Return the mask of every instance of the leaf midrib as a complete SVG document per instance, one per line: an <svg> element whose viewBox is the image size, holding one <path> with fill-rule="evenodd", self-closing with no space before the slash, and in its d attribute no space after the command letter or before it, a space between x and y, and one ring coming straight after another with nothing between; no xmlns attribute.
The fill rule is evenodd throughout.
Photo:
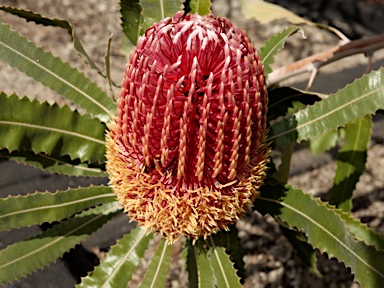
<svg viewBox="0 0 384 288"><path fill-rule="evenodd" d="M110 285L110 281L113 277L119 270L131 253L135 248L141 241L146 234L146 233L145 229L142 229L139 235L139 236L125 255L119 262L118 264L113 271L102 285L101 288L106 287L109 283Z"/></svg>
<svg viewBox="0 0 384 288"><path fill-rule="evenodd" d="M74 132L69 131L55 128L32 124L18 122L12 121L8 121L0 120L0 124L15 126L19 126L37 129L49 131L58 133L65 134L88 140L102 145L105 145L105 141L100 140L95 138Z"/></svg>
<svg viewBox="0 0 384 288"><path fill-rule="evenodd" d="M382 278L384 278L384 275L378 271L368 263L352 250L336 237L321 225L314 221L309 217L305 214L286 203L275 200L262 197L259 197L259 199L266 201L275 203L284 206L298 214L307 219L315 225L317 226L337 242L358 259L366 266L373 270L376 273Z"/></svg>
<svg viewBox="0 0 384 288"><path fill-rule="evenodd" d="M303 124L297 126L289 130L287 130L281 133L268 138L266 141L268 142L280 137L284 135L286 135L292 132L297 131L302 128L312 124L334 113L335 113L352 104L372 94L377 93L382 90L384 90L384 86L380 88L372 91L366 94L361 95L361 96L356 98L353 100L342 105L337 107L337 108L326 113L310 121ZM298 138L299 142L301 139L299 136Z"/></svg>
<svg viewBox="0 0 384 288"><path fill-rule="evenodd" d="M16 50L12 47L8 45L1 41L0 42L1 46L2 45L6 48L17 54L28 61L35 65L49 74L56 78L76 91L98 106L103 110L109 115L110 115L110 111L105 107L90 96L86 93L74 85L53 72L42 65L40 64L36 61L30 58Z"/></svg>
<svg viewBox="0 0 384 288"><path fill-rule="evenodd" d="M20 211L17 211L6 214L0 216L0 219L11 216L16 215L20 215L22 214L31 212L41 210L56 208L69 206L71 205L98 199L103 198L107 198L115 196L115 194L111 193L107 194L106 194L94 196L86 198L83 198L79 200L76 200L62 204L43 206L32 208Z"/></svg>
<svg viewBox="0 0 384 288"><path fill-rule="evenodd" d="M31 252L24 255L23 256L13 260L13 261L8 262L0 267L0 269L2 269L12 264L20 261L34 254L36 254L50 246L60 241L64 238L69 236L79 230L97 220L105 215L109 214L111 212L115 209L116 209L117 205L116 205L102 213L98 215L86 222L81 225L70 231L64 235L59 237L51 242Z"/></svg>

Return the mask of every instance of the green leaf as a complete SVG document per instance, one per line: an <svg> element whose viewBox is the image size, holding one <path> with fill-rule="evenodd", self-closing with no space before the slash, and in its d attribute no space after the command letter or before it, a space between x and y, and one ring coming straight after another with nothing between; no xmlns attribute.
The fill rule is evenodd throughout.
<svg viewBox="0 0 384 288"><path fill-rule="evenodd" d="M165 239L162 239L160 242L154 255L151 259L149 266L139 287L145 288L164 287L168 273L169 266L171 258L172 250L172 245L169 245Z"/></svg>
<svg viewBox="0 0 384 288"><path fill-rule="evenodd" d="M120 0L120 10L122 23L121 24L124 33L129 40L136 46L137 39L152 25L167 17L171 17L178 11L182 10L183 6L181 0Z"/></svg>
<svg viewBox="0 0 384 288"><path fill-rule="evenodd" d="M263 24L266 24L272 21L276 20L285 19L294 24L298 24L302 23L311 24L311 22L305 19L278 5L270 3L260 0L240 0L240 7L242 12L246 18L254 18Z"/></svg>
<svg viewBox="0 0 384 288"><path fill-rule="evenodd" d="M23 150L10 152L6 149L2 149L0 152L0 157L5 157L16 161L22 163L34 166L36 168L46 171L73 176L102 177L106 177L109 175L104 171L104 167L102 167L95 165L91 165L87 163L81 163L79 159L71 160L69 156L49 155L42 153L35 153L29 150Z"/></svg>
<svg viewBox="0 0 384 288"><path fill-rule="evenodd" d="M229 243L225 243L226 241L219 236L216 237L210 236L208 240L199 239L193 246L190 241L188 244L187 268L189 273L192 272L189 276L190 281L190 287L241 287L240 279L236 274L236 270L233 265L234 265L229 256L225 253L226 248L217 245L230 245ZM228 250L233 252L235 247L232 247Z"/></svg>
<svg viewBox="0 0 384 288"><path fill-rule="evenodd" d="M199 288L199 279L200 281L198 270L197 256L198 257L196 250L196 245L194 245L193 246L191 238L186 241L186 248L187 252L185 256L186 262L185 260L186 265L186 269L188 272L189 287L192 288ZM213 283L212 285L209 287L212 287Z"/></svg>
<svg viewBox="0 0 384 288"><path fill-rule="evenodd" d="M192 244L192 241L188 241L187 269L189 274L190 288L197 288L202 287L213 288L217 287L216 282L216 277L212 265L210 255L206 254L209 252L207 250L209 246L207 246L206 241L199 239L196 244Z"/></svg>
<svg viewBox="0 0 384 288"><path fill-rule="evenodd" d="M342 209L337 209L333 206L329 205L329 209L333 209L343 220L348 228L349 232L358 240L363 242L368 245L373 246L379 250L384 250L384 240L381 235L377 233L370 228L365 224L361 223L359 220L355 219L351 216L350 212L341 210Z"/></svg>
<svg viewBox="0 0 384 288"><path fill-rule="evenodd" d="M274 35L264 42L263 46L260 48L260 52L259 54L261 59L264 66L264 71L267 76L272 70L271 66L274 62L274 58L277 53L284 47L285 42L287 38L294 34L298 31L300 30L300 28L296 26L292 26L285 29L281 32L275 35Z"/></svg>
<svg viewBox="0 0 384 288"><path fill-rule="evenodd" d="M210 0L191 0L189 4L191 9L190 13L192 14L197 13L200 15L205 15L211 13L211 8L212 4Z"/></svg>
<svg viewBox="0 0 384 288"><path fill-rule="evenodd" d="M280 224L280 229L287 238L294 248L297 254L300 258L303 264L314 274L319 277L321 277L321 273L317 270L317 260L316 253L312 246L306 242L306 238L302 240L303 237L300 232L288 229L281 225Z"/></svg>
<svg viewBox="0 0 384 288"><path fill-rule="evenodd" d="M361 118L369 114L373 114L380 109L384 109L384 67L364 76L325 99L294 114L284 119L277 121L271 125L268 141L274 141L275 145L279 146L295 142L299 142L321 134L332 129L337 128Z"/></svg>
<svg viewBox="0 0 384 288"><path fill-rule="evenodd" d="M289 177L291 162L292 155L294 150L294 144L290 144L282 147L281 159L281 163L278 168L276 172L272 175L280 182L283 183L287 183Z"/></svg>
<svg viewBox="0 0 384 288"><path fill-rule="evenodd" d="M275 185L269 184L263 186L261 196L254 201L255 209L263 213L268 213L286 223L292 228L296 228L300 231L304 232L308 239L308 242L315 248L327 253L329 257L334 257L351 269L356 281L360 283L362 287L379 287L384 280L384 251L380 251L359 241L350 233L344 221L337 212L331 209L324 203L311 197L311 196L298 189L294 189L288 185L282 188L280 184Z"/></svg>
<svg viewBox="0 0 384 288"><path fill-rule="evenodd" d="M94 83L77 70L73 68L67 63L62 62L59 58L55 57L50 53L30 42L16 32L11 30L9 27L0 21L0 59L30 76L44 85L71 100L77 105L104 122L108 122L111 116L116 110L116 103L102 90Z"/></svg>
<svg viewBox="0 0 384 288"><path fill-rule="evenodd" d="M321 100L321 97L316 93L312 93L307 91L303 91L292 87L281 87L277 88L271 89L268 92L269 103L268 104L268 114L267 116L269 121L274 120L280 116L284 116L289 112L289 108L293 107L295 102L299 102L308 105L312 105L317 102Z"/></svg>
<svg viewBox="0 0 384 288"><path fill-rule="evenodd" d="M236 271L229 257L225 252L225 249L222 247L217 247L214 242L212 237L210 237L210 241L213 248L209 251L213 270L215 274L215 277L217 282L216 287L226 287L230 288L235 287L242 287L239 281L239 277L236 275Z"/></svg>
<svg viewBox="0 0 384 288"><path fill-rule="evenodd" d="M45 266L54 261L90 235L113 217L118 215L120 211L117 212L118 206L116 202L103 205L86 211L55 226L51 229L33 238L16 243L0 251L0 285L26 276L30 273Z"/></svg>
<svg viewBox="0 0 384 288"><path fill-rule="evenodd" d="M135 46L137 41L140 36L144 32L142 26L143 20L142 13L143 9L140 4L140 0L119 0L120 7L121 19L121 24L124 34Z"/></svg>
<svg viewBox="0 0 384 288"><path fill-rule="evenodd" d="M243 259L244 253L240 238L238 236L238 231L235 224L228 226L229 231L222 230L217 233L212 235L213 240L216 246L219 246L225 248L225 252L230 256L230 260L233 262L234 266L237 271L237 275L241 278L241 282L244 282L246 277L245 265Z"/></svg>
<svg viewBox="0 0 384 288"><path fill-rule="evenodd" d="M149 240L153 238L153 234L148 234L148 231L138 226L134 230L127 234L114 245L108 253L105 259L87 277L83 278L81 284L77 285L78 288L85 287L127 287L128 282L130 281L140 262L149 244Z"/></svg>
<svg viewBox="0 0 384 288"><path fill-rule="evenodd" d="M67 31L71 37L75 49L80 56L91 68L95 70L104 77L107 77L103 73L92 60L88 55L85 50L80 41L72 25L68 21L61 19L48 18L34 12L16 8L4 6L0 6L0 10L7 12L25 19L25 20L34 22L37 24L41 24L45 26L49 26L58 27L67 30Z"/></svg>
<svg viewBox="0 0 384 288"><path fill-rule="evenodd" d="M141 0L140 3L143 8L143 27L144 31L154 24L167 17L171 17L178 11L182 10L182 4L180 0Z"/></svg>
<svg viewBox="0 0 384 288"><path fill-rule="evenodd" d="M104 137L105 126L96 119L86 114L83 115L76 111L72 111L68 106L59 107L57 104L51 105L46 102L42 103L36 100L32 101L25 97L21 99L14 95L8 96L0 91L0 149L6 148L10 151L18 150L22 149L27 150L31 150L38 153L68 155L73 159L79 158L83 162L88 161L95 163L103 163L105 158L105 135Z"/></svg>
<svg viewBox="0 0 384 288"><path fill-rule="evenodd" d="M339 138L339 129L336 129L325 132L324 134L322 134L314 137L310 139L309 140L309 149L311 153L316 155L319 154L323 153L329 150L337 145Z"/></svg>
<svg viewBox="0 0 384 288"><path fill-rule="evenodd" d="M87 188L69 189L65 191L59 191L55 193L46 192L44 193L39 192L24 196L10 196L6 198L0 198L0 231L8 230L14 228L19 228L23 226L27 226L49 222L58 221L71 216L85 209L105 203L114 202L116 198L110 187L102 186L92 186Z"/></svg>
<svg viewBox="0 0 384 288"><path fill-rule="evenodd" d="M348 124L345 130L346 134L345 140L343 145L339 151L337 158L337 166L334 179L334 185L330 194L329 203L338 207L345 211L350 211L352 204L352 197L356 184L364 170L367 156L368 145L371 137L372 121L371 115L368 115L363 118L358 120L354 123Z"/></svg>

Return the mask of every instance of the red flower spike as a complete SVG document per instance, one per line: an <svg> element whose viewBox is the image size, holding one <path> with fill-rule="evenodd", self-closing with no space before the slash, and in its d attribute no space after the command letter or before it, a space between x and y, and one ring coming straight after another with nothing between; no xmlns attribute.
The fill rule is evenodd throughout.
<svg viewBox="0 0 384 288"><path fill-rule="evenodd" d="M234 26L229 20L207 16L191 15L178 12L171 18L166 18L149 28L138 41L136 49L132 52L124 75L116 119L110 124L107 136L107 170L110 176L110 184L129 217L145 227L162 233L171 243L185 235L196 239L201 236L205 237L221 229L227 229L228 225L240 217L258 195L258 190L265 176L269 150L265 142L267 105L268 101L263 66L257 53L245 33Z"/></svg>

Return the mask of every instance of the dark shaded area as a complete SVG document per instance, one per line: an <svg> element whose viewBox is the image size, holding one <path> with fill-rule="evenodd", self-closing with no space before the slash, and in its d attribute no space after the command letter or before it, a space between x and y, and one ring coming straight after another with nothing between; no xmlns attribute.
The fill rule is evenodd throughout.
<svg viewBox="0 0 384 288"><path fill-rule="evenodd" d="M268 2L280 5L305 18L314 22L326 24L338 28L351 39L357 39L378 34L384 33L384 1L380 0L373 1L363 0L349 1L351 0L319 0L315 1L311 0L300 0L296 1L282 0L269 0Z"/></svg>

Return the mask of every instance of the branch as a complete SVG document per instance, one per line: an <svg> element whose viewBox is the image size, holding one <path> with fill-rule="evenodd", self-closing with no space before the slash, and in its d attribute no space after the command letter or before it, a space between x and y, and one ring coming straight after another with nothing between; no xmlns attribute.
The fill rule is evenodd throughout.
<svg viewBox="0 0 384 288"><path fill-rule="evenodd" d="M317 72L321 67L338 60L355 54L364 53L369 56L370 56L377 50L384 48L384 34L375 37L364 39L355 40L343 45L339 45L322 52L318 53L277 69L268 75L268 85L272 85L294 76L307 72L313 72L310 81L312 81Z"/></svg>

